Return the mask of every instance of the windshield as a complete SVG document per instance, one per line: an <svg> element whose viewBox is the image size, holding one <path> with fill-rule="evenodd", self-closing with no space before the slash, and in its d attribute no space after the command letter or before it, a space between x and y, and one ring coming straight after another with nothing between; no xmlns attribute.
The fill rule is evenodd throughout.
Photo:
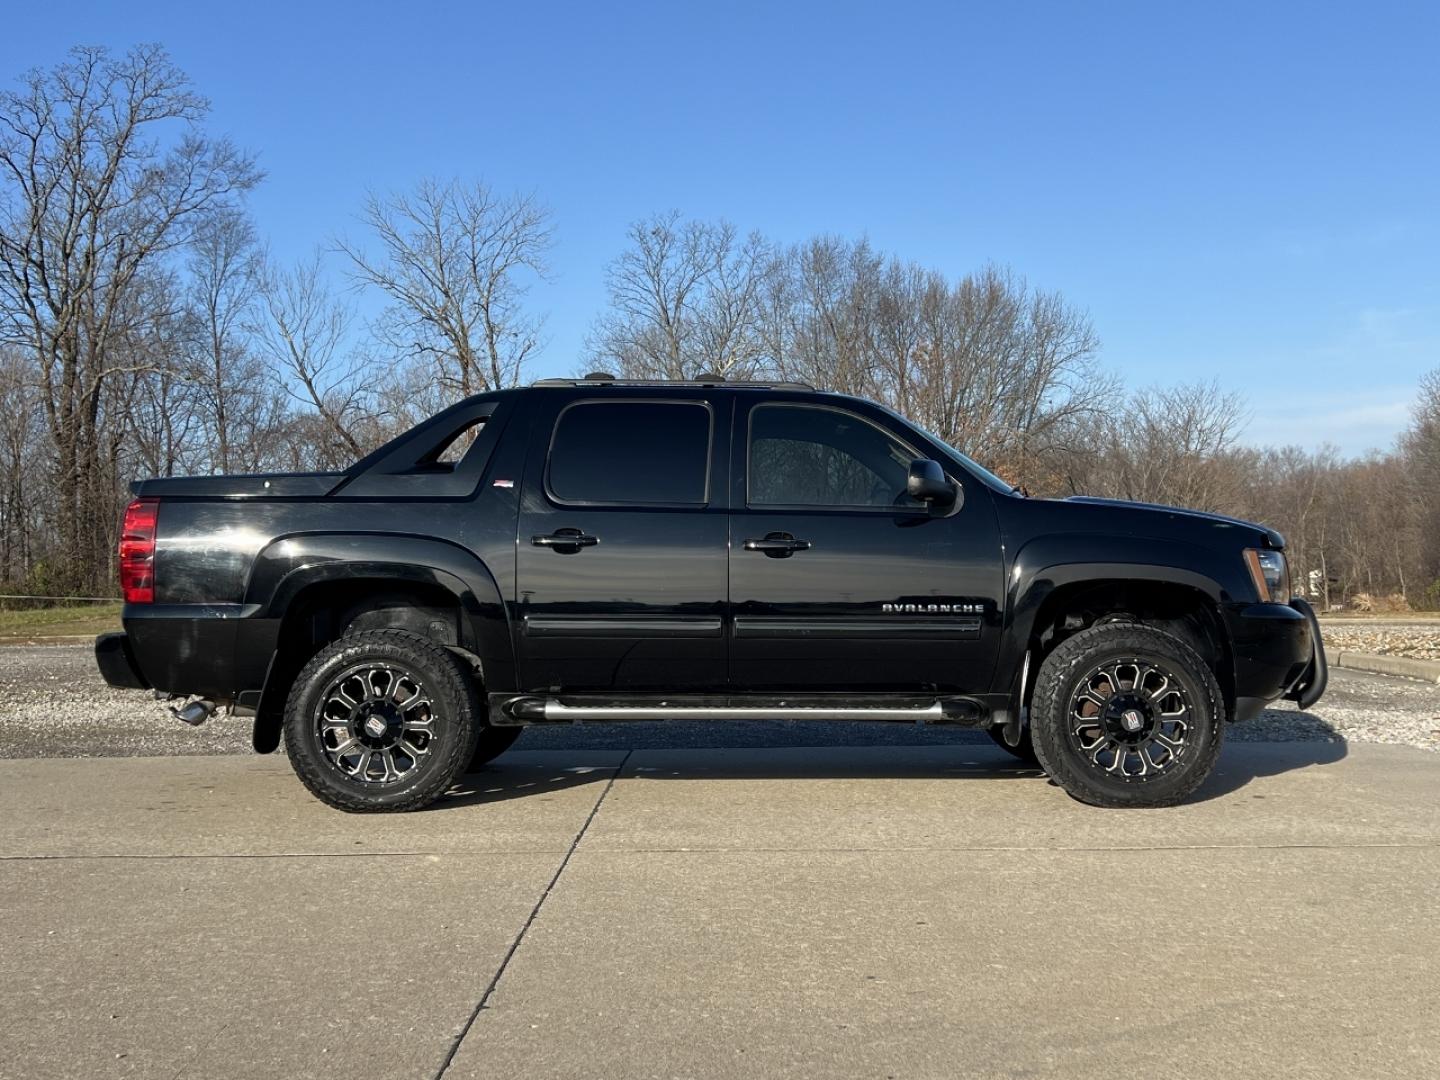
<svg viewBox="0 0 1440 1080"><path fill-rule="evenodd" d="M1019 488L993 473L975 461L967 455L957 450L931 433L925 432L944 449L959 463L977 476L990 487L1003 493L1011 494L1019 492Z"/></svg>
<svg viewBox="0 0 1440 1080"><path fill-rule="evenodd" d="M945 452L949 457L983 482L989 487L1004 494L1018 494L1020 489L1014 485L1009 483L949 444L933 432L906 418L884 406L879 406L885 411L908 427L921 433Z"/></svg>

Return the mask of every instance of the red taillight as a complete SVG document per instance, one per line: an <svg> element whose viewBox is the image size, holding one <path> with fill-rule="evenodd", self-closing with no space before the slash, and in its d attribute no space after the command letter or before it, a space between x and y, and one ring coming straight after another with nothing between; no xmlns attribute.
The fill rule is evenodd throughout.
<svg viewBox="0 0 1440 1080"><path fill-rule="evenodd" d="M156 498L133 500L125 510L119 546L119 573L123 599L128 603L154 603L154 558L156 542L156 527L159 503Z"/></svg>

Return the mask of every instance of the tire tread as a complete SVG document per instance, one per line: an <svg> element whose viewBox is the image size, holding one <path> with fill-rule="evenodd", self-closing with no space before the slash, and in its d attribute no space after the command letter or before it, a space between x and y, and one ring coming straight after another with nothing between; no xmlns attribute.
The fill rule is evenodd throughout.
<svg viewBox="0 0 1440 1080"><path fill-rule="evenodd" d="M1079 801L1102 808L1163 807L1178 805L1191 795L1211 773L1222 746L1226 713L1223 695L1212 670L1187 641L1167 631L1141 623L1117 622L1094 626L1070 636L1047 655L1037 676L1030 713L1033 750L1040 765L1066 792ZM1188 765L1183 762L1179 781L1157 793L1150 784L1129 784L1129 790L1115 790L1116 785L1103 786L1075 756L1066 742L1066 732L1057 729L1056 716L1068 717L1069 704L1063 693L1075 668L1093 663L1098 653L1122 650L1140 656L1157 653L1169 660L1181 662L1204 694L1193 706L1207 713L1210 732Z"/></svg>
<svg viewBox="0 0 1440 1080"><path fill-rule="evenodd" d="M323 647L299 672L287 697L284 722L287 757L298 778L313 795L334 808L353 813L385 813L417 810L437 800L466 771L475 753L483 716L478 691L468 669L445 647L414 632L398 629L376 629L345 636ZM388 799L362 796L331 780L326 767L295 747L295 741L308 732L309 721L302 704L319 672L340 657L362 658L378 651L387 652L392 658L434 669L441 677L446 706L454 711L453 736L441 741L441 760L423 785L402 798Z"/></svg>

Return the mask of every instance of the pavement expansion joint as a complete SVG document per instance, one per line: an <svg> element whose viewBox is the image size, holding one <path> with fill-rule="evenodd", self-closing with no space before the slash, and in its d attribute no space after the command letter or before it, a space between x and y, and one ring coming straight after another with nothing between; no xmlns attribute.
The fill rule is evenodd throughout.
<svg viewBox="0 0 1440 1080"><path fill-rule="evenodd" d="M1253 843L1142 845L996 845L928 846L890 845L837 847L823 846L791 847L761 846L713 846L695 845L679 847L611 846L594 846L586 850L595 855L660 854L823 854L1023 853L1028 852L1042 853L1107 854L1207 851L1358 850L1422 850L1440 848L1440 840L1417 840L1413 841L1334 843Z"/></svg>
<svg viewBox="0 0 1440 1080"><path fill-rule="evenodd" d="M585 835L634 751L629 751L617 766L575 836L555 872L545 887L468 1018L453 1040L435 1076L435 1080L441 1080L452 1064L461 1045L488 1004L505 972L546 901L556 886Z"/></svg>
<svg viewBox="0 0 1440 1080"><path fill-rule="evenodd" d="M284 852L172 853L92 853L70 854L0 854L0 862L51 861L159 861L204 860L367 859L444 857L451 858L476 858L489 857L502 858L516 854L512 852L489 850L403 850L396 851L341 852L307 851ZM555 848L537 848L525 851L526 855L559 854L569 849Z"/></svg>

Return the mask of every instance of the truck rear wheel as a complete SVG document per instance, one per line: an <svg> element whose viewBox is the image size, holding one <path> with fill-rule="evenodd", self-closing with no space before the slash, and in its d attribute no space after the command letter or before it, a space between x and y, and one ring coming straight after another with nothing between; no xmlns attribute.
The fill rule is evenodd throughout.
<svg viewBox="0 0 1440 1080"><path fill-rule="evenodd" d="M370 630L345 637L323 648L298 675L288 697L284 726L287 755L298 777L315 796L332 806L350 812L413 811L432 802L452 786L473 758L480 732L482 711L474 683L466 667L447 649L426 638L403 630Z"/></svg>
<svg viewBox="0 0 1440 1080"><path fill-rule="evenodd" d="M1102 807L1154 807L1178 804L1195 790L1211 772L1222 744L1225 705L1212 670L1186 642L1160 630L1132 622L1097 625L1066 639L1047 656L1037 678L1030 714L1033 745L1041 766L1068 793L1079 801Z"/></svg>

